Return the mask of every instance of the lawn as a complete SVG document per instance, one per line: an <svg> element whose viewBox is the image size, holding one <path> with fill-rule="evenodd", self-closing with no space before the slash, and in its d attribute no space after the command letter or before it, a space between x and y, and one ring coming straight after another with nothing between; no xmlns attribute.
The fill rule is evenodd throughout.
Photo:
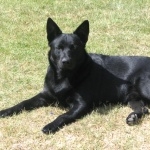
<svg viewBox="0 0 150 150"><path fill-rule="evenodd" d="M90 31L89 40L86 48L88 52L93 52L112 55L139 55L150 56L150 0L64 0L42 0L44 1L36 0L0 0L0 55L0 110L9 107L25 99L32 97L42 89L44 78L48 64L47 57L48 47L45 30L47 18L50 17L55 20L63 31L69 33L75 30L78 25L83 21L88 19L90 23ZM65 111L59 108L50 107L37 109L31 112L24 112L18 116L14 116L10 118L0 119L0 150L86 150L150 150L150 129L150 116L146 116L140 124L135 126L127 126L125 120L127 116L131 111L130 108L119 105L114 107L110 105L94 111L89 115L68 126L66 126L54 135L44 135L41 131L42 127L53 120Z"/></svg>

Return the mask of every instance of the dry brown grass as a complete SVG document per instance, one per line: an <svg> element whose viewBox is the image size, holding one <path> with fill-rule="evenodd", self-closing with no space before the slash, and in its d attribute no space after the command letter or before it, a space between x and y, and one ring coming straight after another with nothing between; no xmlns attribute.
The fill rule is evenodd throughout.
<svg viewBox="0 0 150 150"><path fill-rule="evenodd" d="M11 117L13 118L3 119L0 125L0 144L1 142L0 148L8 150L37 150L41 149L54 150L71 150L80 149L91 150L91 149L95 150L104 149L108 150L112 149L125 150L129 149L136 150L143 150L143 149L147 150L150 148L149 137L149 115L143 120L142 124L135 126L127 126L125 123L125 119L127 115L130 111L130 109L126 107L116 107L112 108L108 107L99 111L107 114L101 114L96 111L82 119L77 121L77 122L65 127L55 134L53 135L44 135L40 130L46 123L51 121L63 112L62 110L55 108L49 108L42 108L29 113L24 113L18 116Z"/></svg>

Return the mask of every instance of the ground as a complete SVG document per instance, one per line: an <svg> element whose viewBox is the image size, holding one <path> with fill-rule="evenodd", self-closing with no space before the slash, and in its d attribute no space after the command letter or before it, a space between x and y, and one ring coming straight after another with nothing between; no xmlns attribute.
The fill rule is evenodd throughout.
<svg viewBox="0 0 150 150"><path fill-rule="evenodd" d="M69 33L75 30L82 21L89 20L90 24L90 31L89 40L86 48L88 52L93 52L112 55L139 55L150 56L150 0L144 0L140 1L134 0L82 0L84 1L78 0L50 0L52 1L44 0L43 1L37 0L15 0L11 1L7 0L1 0L0 11L0 78L0 110L11 106L25 99L32 97L42 89L44 78L48 64L47 58L48 46L46 36L46 22L48 17L50 17L57 22L61 29L65 32ZM131 108L119 105L117 106L105 106L94 111L89 115L68 126L66 126L54 135L44 135L41 131L44 125L54 120L54 119L65 111L58 108L50 107L37 109L31 112L24 112L18 116L14 116L10 118L0 119L0 150L77 150L97 150L101 149L110 150L150 150L150 145L149 141L150 137L149 125L150 127L150 116L146 116L139 125L133 126L128 126L125 121L126 118L131 111Z"/></svg>

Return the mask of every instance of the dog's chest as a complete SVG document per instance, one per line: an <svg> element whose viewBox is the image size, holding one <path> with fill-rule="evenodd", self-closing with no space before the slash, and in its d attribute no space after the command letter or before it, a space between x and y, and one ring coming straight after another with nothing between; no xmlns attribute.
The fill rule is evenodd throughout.
<svg viewBox="0 0 150 150"><path fill-rule="evenodd" d="M49 85L51 93L56 97L59 99L60 98L64 98L62 97L66 96L66 93L67 95L70 90L71 92L72 87L69 82L67 78L56 82L55 81L51 81Z"/></svg>

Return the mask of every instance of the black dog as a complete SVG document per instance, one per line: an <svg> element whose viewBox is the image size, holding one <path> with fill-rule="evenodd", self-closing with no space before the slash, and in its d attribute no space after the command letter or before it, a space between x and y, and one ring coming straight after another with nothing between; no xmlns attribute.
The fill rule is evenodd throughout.
<svg viewBox="0 0 150 150"><path fill-rule="evenodd" d="M45 126L42 131L47 134L56 132L60 128L64 126L65 124L69 124L77 119L81 118L92 110L93 106L97 106L101 103L105 103L107 100L111 103L118 102L129 104L133 111L126 119L127 125L136 124L143 115L148 113L148 109L145 107L145 103L149 101L150 103L150 58L146 57L139 57L111 56L92 54L88 54L85 50L86 43L88 39L89 29L89 23L86 19L72 34L64 34L53 20L49 18L47 21L47 37L50 48L48 55L50 65L47 72L45 79L44 88L39 94L28 100L26 100L10 108L0 111L0 116L3 117L9 116L20 113L23 110L31 110L39 107L51 105L58 102L60 106L69 107L69 111L61 115L52 122Z"/></svg>

